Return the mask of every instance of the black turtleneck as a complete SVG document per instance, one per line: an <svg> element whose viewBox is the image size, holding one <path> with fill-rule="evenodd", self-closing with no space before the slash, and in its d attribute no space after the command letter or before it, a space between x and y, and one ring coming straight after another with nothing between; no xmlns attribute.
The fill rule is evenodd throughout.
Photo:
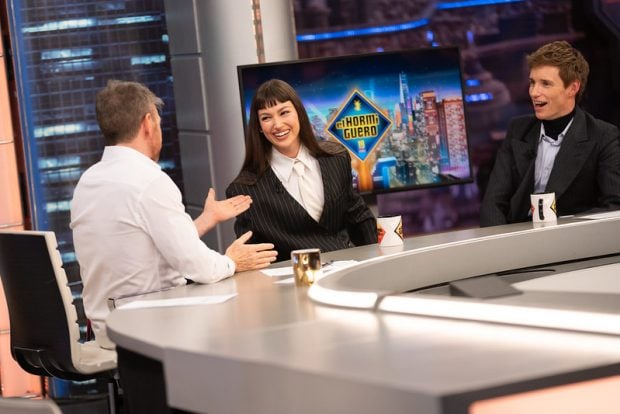
<svg viewBox="0 0 620 414"><path fill-rule="evenodd" d="M542 122L544 126L545 135L553 139L553 140L557 140L560 133L562 133L570 121L574 117L576 110L576 106L571 113L561 117L551 120L543 120Z"/></svg>

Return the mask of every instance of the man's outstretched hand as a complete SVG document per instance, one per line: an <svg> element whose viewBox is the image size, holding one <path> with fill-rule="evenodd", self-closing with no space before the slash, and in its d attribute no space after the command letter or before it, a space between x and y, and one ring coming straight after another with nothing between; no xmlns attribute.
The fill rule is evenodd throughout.
<svg viewBox="0 0 620 414"><path fill-rule="evenodd" d="M235 262L236 268L236 272L240 272L248 270L261 269L270 265L277 258L277 252L273 250L274 246L272 243L249 244L245 243L252 237L252 232L248 231L235 240L227 249L225 254Z"/></svg>
<svg viewBox="0 0 620 414"><path fill-rule="evenodd" d="M214 227L219 223L235 217L248 209L253 201L249 195L239 195L220 201L216 200L215 192L214 188L210 188L208 193L202 213L194 222L201 237L208 231Z"/></svg>

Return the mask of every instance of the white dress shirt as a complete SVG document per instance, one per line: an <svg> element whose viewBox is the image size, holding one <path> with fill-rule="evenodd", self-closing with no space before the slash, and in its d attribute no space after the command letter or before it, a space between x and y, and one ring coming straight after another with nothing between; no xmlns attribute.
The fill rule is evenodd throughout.
<svg viewBox="0 0 620 414"><path fill-rule="evenodd" d="M136 150L122 146L107 146L104 151L101 161L89 168L81 177L76 187L71 205L71 220L76 256L79 262L83 286L83 299L86 316L90 319L99 344L105 348L111 345L105 333L105 319L109 312L107 299L159 290L186 283L185 277L199 283L215 282L232 275L235 270L234 262L230 258L210 249L201 241L192 219L185 211L180 191L168 175L163 172L158 164Z"/></svg>
<svg viewBox="0 0 620 414"><path fill-rule="evenodd" d="M541 122L541 129L535 164L535 193L544 193L554 164L555 159L565 136L572 123L572 118L563 131L558 136L557 140L552 139L545 134L544 126Z"/></svg>
<svg viewBox="0 0 620 414"><path fill-rule="evenodd" d="M317 221L316 216L320 217L324 203L324 191L320 167L318 160L311 155L307 149L302 144L296 158L291 158L281 153L274 148L272 148L270 163L272 169L287 191L298 203L306 208L300 193L299 186L299 177L294 171L294 165L295 161L301 162L304 166L304 183L314 194L320 207L320 211L311 214Z"/></svg>

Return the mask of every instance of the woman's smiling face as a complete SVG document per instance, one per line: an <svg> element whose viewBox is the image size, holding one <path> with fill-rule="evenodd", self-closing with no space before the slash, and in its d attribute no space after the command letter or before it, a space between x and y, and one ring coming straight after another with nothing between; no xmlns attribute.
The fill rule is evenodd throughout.
<svg viewBox="0 0 620 414"><path fill-rule="evenodd" d="M258 117L261 129L264 135L271 144L281 153L291 158L297 157L300 146L300 140L299 136L300 126L297 111L290 100L282 103L278 102L272 106L258 110Z"/></svg>

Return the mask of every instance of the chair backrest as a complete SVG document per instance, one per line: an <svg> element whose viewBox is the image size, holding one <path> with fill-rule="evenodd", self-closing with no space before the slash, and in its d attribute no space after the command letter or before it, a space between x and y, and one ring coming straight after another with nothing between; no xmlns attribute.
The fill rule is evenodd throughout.
<svg viewBox="0 0 620 414"><path fill-rule="evenodd" d="M5 414L62 414L60 409L52 400L33 400L18 398L0 398L0 413Z"/></svg>
<svg viewBox="0 0 620 414"><path fill-rule="evenodd" d="M72 358L78 351L79 331L77 316L57 245L54 233L41 231L0 231L0 276L4 289L9 310L11 351L14 358L24 370L33 374L78 380L83 378L75 368Z"/></svg>

